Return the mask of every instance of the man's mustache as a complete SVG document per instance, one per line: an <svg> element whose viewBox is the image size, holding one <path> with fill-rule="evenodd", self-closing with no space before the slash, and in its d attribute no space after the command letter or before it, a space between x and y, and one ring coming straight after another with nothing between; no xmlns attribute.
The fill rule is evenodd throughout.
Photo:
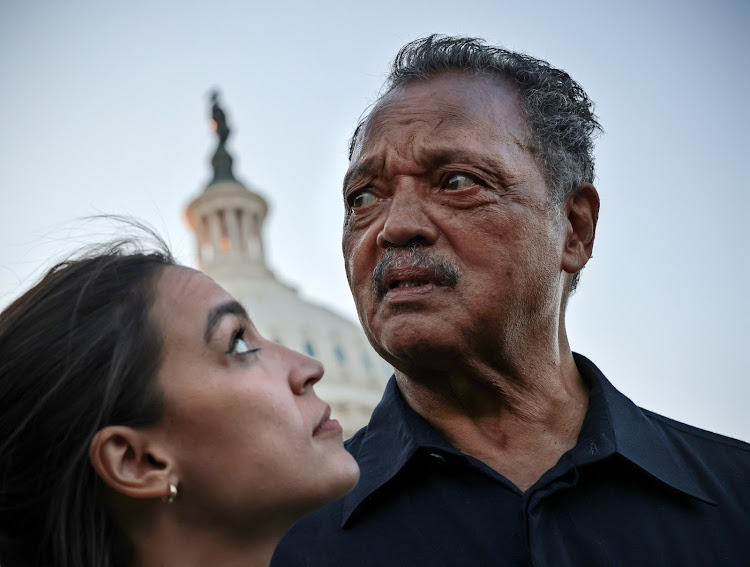
<svg viewBox="0 0 750 567"><path fill-rule="evenodd" d="M424 250L421 244L416 243L403 248L395 247L388 248L374 270L372 282L373 292L378 299L382 299L386 292L383 280L392 268L413 267L431 272L430 279L439 285L455 287L461 277L461 272L454 266L446 261L428 254Z"/></svg>

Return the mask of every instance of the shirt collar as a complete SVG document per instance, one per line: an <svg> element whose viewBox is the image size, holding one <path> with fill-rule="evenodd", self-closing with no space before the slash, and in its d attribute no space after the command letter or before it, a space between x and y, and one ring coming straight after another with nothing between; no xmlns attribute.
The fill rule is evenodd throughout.
<svg viewBox="0 0 750 567"><path fill-rule="evenodd" d="M419 449L432 448L445 452L459 454L443 437L406 403L396 383L395 375L392 375L386 387L383 397L374 411L367 427L364 431L361 443L355 455L361 470L361 476L356 486L344 497L342 526L346 524L352 514L362 502L374 492L389 482L406 464Z"/></svg>
<svg viewBox="0 0 750 567"><path fill-rule="evenodd" d="M586 449L588 438L610 439L613 444L612 451L620 455L659 481L687 495L710 504L716 504L701 488L693 477L687 473L676 450L650 418L628 398L616 389L596 366L584 356L574 353L575 362L581 375L590 389L589 411L584 422L576 449Z"/></svg>
<svg viewBox="0 0 750 567"><path fill-rule="evenodd" d="M616 452L659 481L687 495L711 504L714 503L683 468L669 443L639 407L615 388L595 365L584 356L573 353L579 371L590 390L589 408L573 456L578 466L598 460ZM374 411L355 454L361 470L361 476L357 485L344 497L342 526L346 525L353 513L366 498L393 479L419 449L437 449L446 453L461 454L407 404L393 375L389 381L382 399ZM591 452L591 442L596 443L597 451Z"/></svg>

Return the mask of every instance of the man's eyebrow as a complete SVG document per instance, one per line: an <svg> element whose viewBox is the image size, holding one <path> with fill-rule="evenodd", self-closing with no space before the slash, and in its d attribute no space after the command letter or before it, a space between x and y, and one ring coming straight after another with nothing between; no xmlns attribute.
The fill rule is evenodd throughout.
<svg viewBox="0 0 750 567"><path fill-rule="evenodd" d="M430 168L437 168L451 163L480 165L491 171L504 183L509 183L507 171L504 158L500 155L484 154L464 150L442 144L438 146L420 148L418 160L422 164ZM343 183L343 191L345 195L349 184L358 177L375 177L382 169L384 165L382 157L372 157L359 163L347 171Z"/></svg>
<svg viewBox="0 0 750 567"><path fill-rule="evenodd" d="M223 317L229 314L232 314L245 319L249 319L247 312L243 306L237 300L232 300L216 306L210 310L207 319L207 323L204 335L204 342L209 343L216 328Z"/></svg>
<svg viewBox="0 0 750 567"><path fill-rule="evenodd" d="M423 150L424 156L423 160L431 165L441 165L454 162L470 163L478 158L475 154L470 153L453 148L447 147L449 148L437 148L435 149Z"/></svg>
<svg viewBox="0 0 750 567"><path fill-rule="evenodd" d="M503 184L511 184L511 177L508 172L506 161L501 155L486 153L469 152L459 149L448 147L441 147L424 151L423 162L432 168L440 167L450 163L463 164L472 164L486 170L499 179Z"/></svg>
<svg viewBox="0 0 750 567"><path fill-rule="evenodd" d="M343 190L346 191L350 182L354 178L362 176L371 176L382 167L382 159L378 158L370 158L349 169L345 175L343 182Z"/></svg>

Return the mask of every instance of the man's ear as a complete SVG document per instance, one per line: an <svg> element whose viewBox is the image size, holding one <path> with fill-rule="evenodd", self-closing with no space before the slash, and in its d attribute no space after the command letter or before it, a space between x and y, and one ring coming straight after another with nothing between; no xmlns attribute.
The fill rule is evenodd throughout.
<svg viewBox="0 0 750 567"><path fill-rule="evenodd" d="M573 274L581 270L592 256L600 203L598 193L592 184L584 183L579 186L569 195L564 206L566 235L561 267L565 272Z"/></svg>
<svg viewBox="0 0 750 567"><path fill-rule="evenodd" d="M140 430L124 426L108 426L97 432L92 440L89 450L89 455L92 465L104 482L116 491L133 498L146 499L165 497L169 495L169 484L178 485L173 459L152 438L148 431Z"/></svg>

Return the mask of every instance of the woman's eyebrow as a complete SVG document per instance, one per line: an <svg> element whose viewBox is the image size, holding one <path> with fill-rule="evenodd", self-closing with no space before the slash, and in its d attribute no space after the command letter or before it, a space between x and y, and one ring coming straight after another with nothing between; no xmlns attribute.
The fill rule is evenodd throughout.
<svg viewBox="0 0 750 567"><path fill-rule="evenodd" d="M219 304L210 310L207 317L207 323L204 335L204 341L208 344L211 340L214 332L220 321L225 315L232 314L249 320L249 317L244 307L237 300L232 300L225 303Z"/></svg>

